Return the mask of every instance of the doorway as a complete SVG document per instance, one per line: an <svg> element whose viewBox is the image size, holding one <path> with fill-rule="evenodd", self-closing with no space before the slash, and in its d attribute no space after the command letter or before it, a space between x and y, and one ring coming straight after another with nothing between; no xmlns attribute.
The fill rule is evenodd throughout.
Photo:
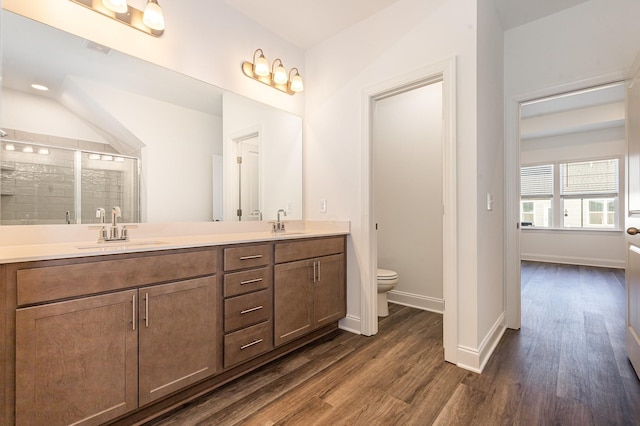
<svg viewBox="0 0 640 426"><path fill-rule="evenodd" d="M456 185L455 100L456 63L454 57L445 61L426 67L369 88L363 90L363 112L362 167L363 179L362 202L363 217L362 244L366 249L362 257L361 275L362 279L361 296L361 333L365 335L373 335L377 333L378 322L377 311L377 261L378 251L375 225L373 137L373 112L377 101L391 96L435 83L442 82L442 150L441 154L442 174L442 201L441 210L442 238L440 242L442 250L442 293L444 349L444 357L447 362L457 363L457 218L456 207L457 189ZM414 214L410 220L420 220Z"/></svg>
<svg viewBox="0 0 640 426"><path fill-rule="evenodd" d="M374 206L376 229L378 268L395 271L400 278L395 288L386 294L390 302L441 313L443 296L442 261L442 80L409 90L375 99L373 109L373 154Z"/></svg>
<svg viewBox="0 0 640 426"><path fill-rule="evenodd" d="M506 111L505 165L505 275L506 327L519 330L521 323L521 260L527 260L619 268L624 266L620 237L614 232L602 232L619 228L623 221L625 133L624 126L624 91L619 82L612 82L609 76L524 95L507 102ZM616 175L619 186L591 189L584 183L580 185L568 180L568 175L588 169L593 173L598 167L617 163L610 174ZM547 186L532 186L534 176L548 175ZM610 182L602 175L600 182ZM536 178L535 182L541 183L545 180ZM592 243L593 238L601 239L596 243ZM589 181L584 173L583 182ZM602 211L591 211L597 207Z"/></svg>

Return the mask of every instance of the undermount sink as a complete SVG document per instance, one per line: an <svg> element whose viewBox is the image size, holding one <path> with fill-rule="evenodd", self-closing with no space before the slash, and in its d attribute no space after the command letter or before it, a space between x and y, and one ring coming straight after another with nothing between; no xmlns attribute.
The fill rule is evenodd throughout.
<svg viewBox="0 0 640 426"><path fill-rule="evenodd" d="M119 241L105 242L76 246L77 249L125 249L134 246L159 245L168 244L164 241L152 240L143 240L137 241Z"/></svg>

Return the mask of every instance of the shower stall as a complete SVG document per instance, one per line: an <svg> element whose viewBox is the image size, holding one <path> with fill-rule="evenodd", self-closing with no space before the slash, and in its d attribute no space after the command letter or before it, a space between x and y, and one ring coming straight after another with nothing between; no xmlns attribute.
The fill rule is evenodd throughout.
<svg viewBox="0 0 640 426"><path fill-rule="evenodd" d="M96 210L101 207L107 209L116 206L122 207L122 222L133 223L140 221L140 166L138 158L111 153L85 151L80 149L7 139L0 139L0 225L21 225L79 223L97 223Z"/></svg>

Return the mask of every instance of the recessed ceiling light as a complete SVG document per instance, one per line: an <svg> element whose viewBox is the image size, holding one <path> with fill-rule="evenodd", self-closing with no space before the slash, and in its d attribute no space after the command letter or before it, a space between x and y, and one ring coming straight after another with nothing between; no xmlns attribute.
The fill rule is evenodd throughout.
<svg viewBox="0 0 640 426"><path fill-rule="evenodd" d="M35 83L31 85L31 87L37 90L44 91L48 91L49 89L48 87L40 84L35 84Z"/></svg>

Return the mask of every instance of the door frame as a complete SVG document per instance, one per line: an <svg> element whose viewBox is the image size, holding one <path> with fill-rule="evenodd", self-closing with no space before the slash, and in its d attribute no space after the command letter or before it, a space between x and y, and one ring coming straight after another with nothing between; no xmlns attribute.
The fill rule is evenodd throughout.
<svg viewBox="0 0 640 426"><path fill-rule="evenodd" d="M504 194L505 203L504 208L505 219L504 246L505 257L504 268L505 283L504 287L505 313L505 327L513 329L521 329L521 275L520 264L521 260L520 249L519 211L520 197L520 116L519 112L521 104L539 99L563 94L624 80L626 76L621 72L616 72L573 82L531 91L512 96L505 100L505 123L504 156L505 179Z"/></svg>
<svg viewBox="0 0 640 426"><path fill-rule="evenodd" d="M455 364L457 360L457 325L458 321L457 306L457 225L456 110L456 58L452 57L442 61L396 77L363 90L362 97L363 123L362 134L362 222L363 228L361 244L363 248L361 272L361 333L365 335L375 335L378 330L377 303L377 253L373 195L372 114L375 100L436 82L443 81L443 125L442 140L443 182L443 298L446 302L443 314L444 352L445 360Z"/></svg>

